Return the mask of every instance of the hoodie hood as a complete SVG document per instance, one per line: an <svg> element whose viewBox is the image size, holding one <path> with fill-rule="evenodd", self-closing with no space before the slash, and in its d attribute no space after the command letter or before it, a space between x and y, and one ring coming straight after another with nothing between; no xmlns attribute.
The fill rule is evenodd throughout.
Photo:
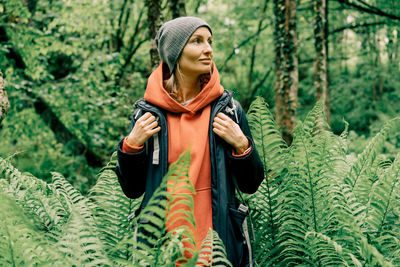
<svg viewBox="0 0 400 267"><path fill-rule="evenodd" d="M208 82L202 89L198 95L186 106L184 106L171 97L165 89L163 85L163 80L166 75L163 75L163 61L153 72L149 77L144 98L147 101L161 108L173 113L190 113L194 114L209 104L223 94L224 89L220 83L220 78L219 73L216 67L214 62L212 62L213 66L213 72Z"/></svg>

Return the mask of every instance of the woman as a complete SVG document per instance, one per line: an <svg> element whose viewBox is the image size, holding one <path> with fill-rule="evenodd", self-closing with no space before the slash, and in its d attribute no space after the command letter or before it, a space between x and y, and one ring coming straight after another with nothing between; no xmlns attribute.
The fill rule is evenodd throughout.
<svg viewBox="0 0 400 267"><path fill-rule="evenodd" d="M166 22L159 30L155 40L162 62L149 78L144 98L137 101L132 121L132 131L118 144L118 164L116 171L123 191L129 198L138 198L145 192L141 207L145 206L167 172L168 166L177 160L180 154L190 146L191 150L191 159L189 177L196 190L194 197L194 213L196 225L195 240L198 249L210 226L217 231L226 248L228 257L234 266L244 266L249 263L248 247L244 239L242 224L246 212L235 197L235 188L246 193L255 193L264 176L263 167L253 142L245 114L237 101L233 100L232 93L224 90L220 83L219 73L212 59L212 29L204 20L193 17L182 17Z"/></svg>

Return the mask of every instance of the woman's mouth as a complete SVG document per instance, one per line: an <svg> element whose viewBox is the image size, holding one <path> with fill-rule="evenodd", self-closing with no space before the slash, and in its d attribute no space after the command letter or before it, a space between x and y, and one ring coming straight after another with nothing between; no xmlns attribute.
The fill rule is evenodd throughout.
<svg viewBox="0 0 400 267"><path fill-rule="evenodd" d="M202 58L204 59L199 59L199 61L203 63L210 64L211 62L211 58Z"/></svg>

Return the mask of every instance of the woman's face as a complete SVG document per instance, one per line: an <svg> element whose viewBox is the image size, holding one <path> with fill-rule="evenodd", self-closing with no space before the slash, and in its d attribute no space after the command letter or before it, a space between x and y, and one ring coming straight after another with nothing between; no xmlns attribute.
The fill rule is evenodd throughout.
<svg viewBox="0 0 400 267"><path fill-rule="evenodd" d="M199 75L207 73L210 73L212 65L212 59L213 53L211 45L212 41L212 36L210 32L207 27L199 27L193 34L184 48L182 52L181 56L179 60L179 67L184 75Z"/></svg>

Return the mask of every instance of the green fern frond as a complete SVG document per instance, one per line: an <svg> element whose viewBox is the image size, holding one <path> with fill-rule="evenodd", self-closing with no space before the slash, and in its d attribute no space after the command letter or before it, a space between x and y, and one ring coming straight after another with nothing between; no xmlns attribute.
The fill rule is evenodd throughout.
<svg viewBox="0 0 400 267"><path fill-rule="evenodd" d="M23 174L10 163L6 160L0 157L0 174L2 174L1 177L5 178L10 183L11 180L15 180L19 179L22 175Z"/></svg>
<svg viewBox="0 0 400 267"><path fill-rule="evenodd" d="M188 173L190 162L190 151L185 151L175 163L171 164L167 173L158 189L155 192L144 209L141 212L137 220L137 242L134 242L134 246L133 254L134 260L137 264L153 266L160 265L162 260L165 256L161 253L171 250L162 250L163 245L169 237L166 233L165 221L173 218L169 216L167 219L168 211L172 210L169 205L181 205L189 208L190 212L185 209L182 210L178 220L181 220L183 227L174 229L178 232L184 231L185 241L189 242L190 246L184 246L179 250L174 251L178 254L169 256L179 261L186 261L184 253L188 252L192 255L196 255L192 248L195 248L193 233L187 225L192 226L195 224L192 212L193 212L193 199L190 200L190 194L182 198L181 194L173 196L172 190L178 192L185 191L193 192L193 187L188 180Z"/></svg>
<svg viewBox="0 0 400 267"><path fill-rule="evenodd" d="M372 245L368 242L366 236L365 238L364 236L360 238L360 247L359 247L361 255L364 261L362 266L376 266L389 267L393 266L391 262L386 261L384 256L380 253L376 247Z"/></svg>
<svg viewBox="0 0 400 267"><path fill-rule="evenodd" d="M31 190L31 194L27 194L24 203L24 208L26 211L26 213L32 215L32 217L36 222L35 224L46 231L50 231L60 227L64 224L69 214L69 211L64 209L64 208L59 201L59 199L52 194L46 196L41 192Z"/></svg>
<svg viewBox="0 0 400 267"><path fill-rule="evenodd" d="M396 196L399 194L400 168L400 152L396 158L391 167L386 173L386 175L376 182L373 188L372 193L372 198L370 202L369 209L366 217L371 233L378 233L382 231L384 226L388 223L387 218L391 215Z"/></svg>
<svg viewBox="0 0 400 267"><path fill-rule="evenodd" d="M313 108L307 115L305 119L302 124L303 124L303 127L304 131L307 135L312 136L316 135L322 130L326 130L330 129L330 128L326 120L326 115L325 117L323 102L322 97L320 100L316 102L315 106Z"/></svg>
<svg viewBox="0 0 400 267"><path fill-rule="evenodd" d="M56 264L65 265L69 265L69 261L65 260L51 248L49 244L47 244L42 234L36 229L34 227L24 214L23 210L18 206L14 200L4 194L0 193L0 261L0 266L53 266Z"/></svg>
<svg viewBox="0 0 400 267"><path fill-rule="evenodd" d="M306 238L309 242L311 251L312 251L313 261L318 266L350 266L349 262L355 266L362 267L361 263L352 253L330 238L330 237L320 233L312 232L306 233Z"/></svg>
<svg viewBox="0 0 400 267"><path fill-rule="evenodd" d="M247 114L248 121L257 150L264 165L265 173L265 178L256 193L248 198L249 205L252 207L251 211L254 218L256 239L253 243L255 261L268 263L268 259L274 258L278 250L276 241L276 237L278 230L278 217L280 213L279 197L281 193L280 188L286 167L284 163L287 156L287 147L285 142L282 137L274 118L268 107L267 103L261 97L257 97L252 103Z"/></svg>
<svg viewBox="0 0 400 267"><path fill-rule="evenodd" d="M6 160L0 157L0 173L7 181L9 185L7 192L8 194L13 195L15 199L20 200L24 198L26 193L29 192L30 189L34 191L41 191L47 194L48 191L50 190L48 184L42 180L37 178L32 175L28 173L22 173Z"/></svg>
<svg viewBox="0 0 400 267"><path fill-rule="evenodd" d="M84 208L81 206L85 204L83 201L80 201L72 205L72 211L67 222L63 227L62 232L58 233L58 237L57 248L63 253L65 258L72 262L74 266L113 266L107 255L104 246L99 238L100 233L96 231L96 227L94 227L92 222L86 216L82 216L81 212Z"/></svg>
<svg viewBox="0 0 400 267"><path fill-rule="evenodd" d="M395 266L400 266L400 240L398 237L394 236L391 234L381 234L380 236L374 239L374 243L376 247L379 247L379 249L385 257L386 260L390 262Z"/></svg>
<svg viewBox="0 0 400 267"><path fill-rule="evenodd" d="M73 205L81 208L79 211L82 216L89 220L94 224L93 215L92 211L96 209L95 205L86 198L66 180L62 174L56 172L52 172L52 186L55 191L65 199L70 211Z"/></svg>
<svg viewBox="0 0 400 267"><path fill-rule="evenodd" d="M281 211L279 235L280 244L283 248L281 252L281 262L287 265L301 262L311 264L312 257L311 252L307 247L305 236L307 232L312 231L318 232L321 227L318 201L318 187L322 180L320 176L320 167L315 157L312 152L318 153L318 151L309 151L312 149L310 136L304 130L301 123L299 122L294 133L294 139L290 151L288 170L288 176L285 180L282 198L284 199L282 203Z"/></svg>
<svg viewBox="0 0 400 267"><path fill-rule="evenodd" d="M47 233L54 228L52 227L57 227L65 222L65 219L69 213L60 202L56 192L52 191L52 186L28 173L21 173L9 163L7 161L0 158L0 163L3 168L8 168L8 171L4 171L6 178L7 184L2 191L17 200L18 205L24 209L26 214L35 224L39 229L45 229Z"/></svg>
<svg viewBox="0 0 400 267"><path fill-rule="evenodd" d="M98 177L96 184L89 192L89 200L95 207L93 213L98 230L101 234L100 237L107 250L114 248L116 244L122 240L131 230L132 226L128 221L128 217L134 210L138 208L141 202L142 198L133 200L126 197L122 191L112 167L107 167L102 170ZM112 257L120 257L124 259L129 259L131 253L129 248L126 247L112 252Z"/></svg>
<svg viewBox="0 0 400 267"><path fill-rule="evenodd" d="M282 157L286 152L287 146L282 137L273 115L270 111L267 104L262 97L257 97L252 103L248 111L247 116L249 126L258 152L264 164L266 170L271 170L272 173L276 169L281 170L279 162L282 162Z"/></svg>
<svg viewBox="0 0 400 267"><path fill-rule="evenodd" d="M322 128L317 132L309 127L318 124L310 122L307 131L303 128L303 123L299 122L294 133L294 138L287 161L288 169L287 176L284 180L282 191L282 202L278 242L281 248L279 261L287 265L300 263L314 265L313 249L305 238L307 232L317 232L330 237L335 236L344 236L341 240L350 250L358 247L357 241L346 236L354 237L353 231L361 234L360 230L356 231L357 227L349 206L341 187L340 181L336 176L340 174L338 161L344 163L344 154L337 145L341 142L328 131ZM321 116L314 110L312 118L318 120Z"/></svg>
<svg viewBox="0 0 400 267"><path fill-rule="evenodd" d="M370 165L371 166L374 161L376 157L378 152L382 149L384 142L389 135L394 131L398 131L400 128L400 116L386 122L382 128L375 137L373 137L364 150L358 157L357 161L353 164L347 176L344 181L346 183L352 187L353 191L360 180L366 180L361 178Z"/></svg>
<svg viewBox="0 0 400 267"><path fill-rule="evenodd" d="M70 205L75 204L81 201L85 201L85 197L67 181L63 175L57 172L51 172L52 176L52 184L56 190L68 200L68 204Z"/></svg>
<svg viewBox="0 0 400 267"><path fill-rule="evenodd" d="M219 238L218 233L211 229L209 229L206 238L203 240L197 261L196 266L232 266L232 264L228 261L226 252L225 247L221 239Z"/></svg>

